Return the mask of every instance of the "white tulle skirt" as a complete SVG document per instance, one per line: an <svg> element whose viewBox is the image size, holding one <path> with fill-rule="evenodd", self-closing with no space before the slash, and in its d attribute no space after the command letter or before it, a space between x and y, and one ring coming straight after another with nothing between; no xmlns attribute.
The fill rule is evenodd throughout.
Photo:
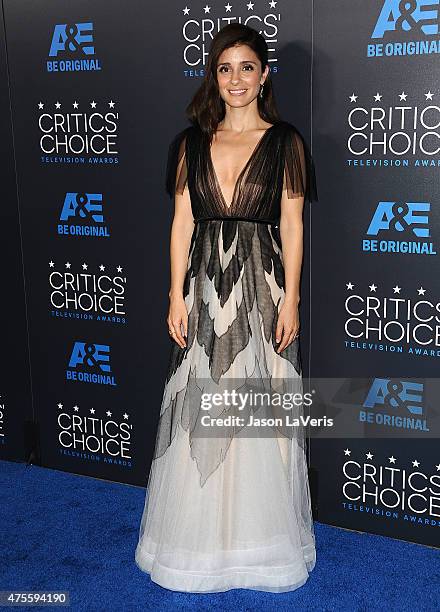
<svg viewBox="0 0 440 612"><path fill-rule="evenodd" d="M136 563L144 571L149 573L154 582L170 590L196 592L220 592L235 588L242 588L278 592L294 590L304 584L315 565L316 558L314 537L306 517L302 516L294 497L305 494L303 484L299 481L295 492L291 489L283 454L298 455L289 445L297 445L296 440L268 438L234 438L225 460L201 488L196 463L190 456L188 434L181 427L165 455L156 460L150 473L142 533L135 554ZM301 470L306 480L306 470Z"/></svg>
<svg viewBox="0 0 440 612"><path fill-rule="evenodd" d="M250 437L245 432L230 431L220 439L200 435L200 406L188 389L220 384L228 379L272 380L276 377L299 389L302 383L298 339L291 343L281 355L276 353L273 339L279 307L284 295L282 261L280 243L271 227L245 221L229 224L213 221L195 229L185 282L185 302L189 313L187 347L184 351L176 344L173 349L163 398L154 459L150 470L135 559L140 569L150 574L152 581L170 590L194 592L220 592L235 588L280 592L295 590L305 583L316 562L315 540L303 432L285 436L276 430L270 435L256 431Z"/></svg>

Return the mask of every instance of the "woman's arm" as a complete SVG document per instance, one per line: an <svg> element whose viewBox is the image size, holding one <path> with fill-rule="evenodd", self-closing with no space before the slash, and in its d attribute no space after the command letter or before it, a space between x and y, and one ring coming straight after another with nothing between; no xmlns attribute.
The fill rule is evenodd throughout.
<svg viewBox="0 0 440 612"><path fill-rule="evenodd" d="M188 261L189 250L194 224L188 187L187 183L182 193L176 192L174 198L175 205L170 240L170 253L171 275L169 295L170 302L167 320L168 328L175 332L171 337L183 348L187 345L183 336L187 336L187 329L188 315L183 295L183 287ZM182 158L177 169L177 178L180 174L181 166L186 160Z"/></svg>
<svg viewBox="0 0 440 612"><path fill-rule="evenodd" d="M300 280L303 255L303 218L304 196L289 198L283 189L281 201L280 234L281 238L285 278L285 298L279 313L276 331L276 342L281 342L277 350L278 354L285 349L293 340L299 329Z"/></svg>

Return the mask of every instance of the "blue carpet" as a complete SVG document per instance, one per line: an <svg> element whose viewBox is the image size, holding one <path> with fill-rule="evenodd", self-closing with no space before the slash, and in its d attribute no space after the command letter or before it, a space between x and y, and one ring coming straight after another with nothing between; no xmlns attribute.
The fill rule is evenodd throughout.
<svg viewBox="0 0 440 612"><path fill-rule="evenodd" d="M255 610L336 611L365 612L380 610L402 612L407 610L440 611L440 554L438 550L374 535L352 532L316 523L317 563L306 584L294 592L275 594L239 589L217 594L192 594L173 592L157 585L134 564L134 553L145 495L144 488L112 483L58 471L0 460L1 512L0 533L1 541L0 590L66 590L70 592L71 610L79 611L194 610ZM40 610L44 608L27 606L18 609Z"/></svg>

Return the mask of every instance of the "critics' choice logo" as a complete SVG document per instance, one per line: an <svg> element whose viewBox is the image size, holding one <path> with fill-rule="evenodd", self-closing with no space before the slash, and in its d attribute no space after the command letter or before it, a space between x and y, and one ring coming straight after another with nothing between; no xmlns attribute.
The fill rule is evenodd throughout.
<svg viewBox="0 0 440 612"><path fill-rule="evenodd" d="M126 324L127 320L125 308L125 304L127 277L122 274L123 268L119 266L107 270L107 266L100 264L96 272L89 269L89 265L85 262L81 264L82 271L74 272L71 262L67 262L56 268L55 262L51 260L49 264L49 282L51 315L57 318L90 320L113 324Z"/></svg>
<svg viewBox="0 0 440 612"><path fill-rule="evenodd" d="M348 128L347 141L348 154L356 157L347 161L347 165L355 167L409 167L411 162L413 167L438 168L440 147L440 106L433 100L439 94L429 90L423 94L425 99L403 91L399 94L385 96L378 92L362 101L358 101L359 96L354 93L348 96L350 104L347 110L347 124Z"/></svg>
<svg viewBox="0 0 440 612"><path fill-rule="evenodd" d="M89 193L69 192L65 194L59 218L60 223L57 226L57 234L65 236L85 236L97 238L106 238L110 237L110 232L104 218L103 207L103 193Z"/></svg>
<svg viewBox="0 0 440 612"><path fill-rule="evenodd" d="M393 353L405 353L420 357L440 357L440 301L425 295L428 290L421 286L417 291L417 296L406 297L401 293L402 289L398 284L392 289L393 295L377 295L378 286L374 284L369 285L369 293L357 290L352 282L347 282L346 287L348 295L344 301L345 315L344 332L349 337L345 341L345 348L352 349L375 351L385 351Z"/></svg>
<svg viewBox="0 0 440 612"><path fill-rule="evenodd" d="M115 378L111 371L110 352L110 345L76 341L73 345L66 373L66 380L78 381L95 384L100 384L112 386L116 386Z"/></svg>
<svg viewBox="0 0 440 612"><path fill-rule="evenodd" d="M183 20L182 24L184 73L185 77L201 77L205 75L204 66L206 62L211 42L216 33L227 24L236 22L245 24L256 30L265 38L269 51L269 63L272 73L279 72L277 53L279 40L279 28L282 16L277 6L281 3L277 0L269 0L264 4L243 0L231 4L203 3L195 8L195 3L187 3L181 13Z"/></svg>
<svg viewBox="0 0 440 612"><path fill-rule="evenodd" d="M58 440L61 454L69 457L93 462L100 461L125 468L132 468L131 454L132 434L133 427L129 420L129 416L126 412L120 417L115 417L110 410L100 412L92 408L86 409L77 405L69 409L60 402L57 406L57 424Z"/></svg>
<svg viewBox="0 0 440 612"><path fill-rule="evenodd" d="M101 71L101 62L96 56L94 42L94 28L92 22L84 22L85 23L58 24L54 26L49 52L49 58L46 62L46 66L47 72L66 72L89 71Z"/></svg>
<svg viewBox="0 0 440 612"><path fill-rule="evenodd" d="M359 421L372 425L401 429L405 429L430 432L424 413L423 396L424 384L416 381L384 378L375 378L366 396L363 406L364 410L359 410Z"/></svg>
<svg viewBox="0 0 440 612"><path fill-rule="evenodd" d="M438 54L440 50L440 42L438 38L439 28L439 0L383 0L380 12L371 35L372 43L367 45L367 57L379 57Z"/></svg>
<svg viewBox="0 0 440 612"><path fill-rule="evenodd" d="M430 210L430 202L412 202L380 201L373 214L366 232L367 237L362 240L362 250L366 252L406 253L414 255L437 255L433 242L429 240L430 236L429 216Z"/></svg>
<svg viewBox="0 0 440 612"><path fill-rule="evenodd" d="M351 456L352 451L346 447L342 464L343 485L342 489L343 499L342 504L345 511L368 513L381 519L402 520L420 526L440 526L440 464L434 466L435 471L430 472L430 465L422 469L421 462L415 459L411 462L411 466L399 466L398 459L392 455L385 460L373 462L374 456L370 451L365 454L365 458L356 459Z"/></svg>
<svg viewBox="0 0 440 612"><path fill-rule="evenodd" d="M119 113L115 108L116 104L113 100L99 103L95 100L81 104L75 100L72 104L62 103L58 101L51 105L42 102L38 103L38 114L37 119L39 134L39 145L42 163L71 164L115 164L119 163L117 143L119 122Z"/></svg>

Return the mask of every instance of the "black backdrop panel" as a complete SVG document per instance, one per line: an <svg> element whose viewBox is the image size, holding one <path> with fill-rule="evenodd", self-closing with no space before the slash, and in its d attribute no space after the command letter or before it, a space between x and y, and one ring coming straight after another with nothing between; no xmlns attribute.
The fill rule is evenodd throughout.
<svg viewBox="0 0 440 612"><path fill-rule="evenodd" d="M131 483L144 483L151 456L162 390L159 381L164 377L169 344L165 324L167 273L167 237L170 208L164 196L160 179L166 147L165 120L160 124L150 97L152 81L158 79L159 57L151 58L153 26L143 3L128 3L121 12L118 2L91 3L45 2L44 12L35 2L6 3L8 47L10 55L14 125L16 132L17 167L23 227L25 264L30 320L30 335L34 389L41 437L43 465ZM53 71L52 48L58 51L57 61L95 60L91 70ZM106 136L94 141L96 153L79 154L80 148L94 136ZM80 47L60 52L60 43L67 47L72 36ZM123 35L126 44L113 44ZM76 39L70 27L79 32Z"/></svg>
<svg viewBox="0 0 440 612"><path fill-rule="evenodd" d="M23 261L22 257L19 214L14 163L13 142L7 60L4 36L3 14L0 18L0 81L1 85L0 110L2 118L0 137L0 148L2 175L2 194L0 208L0 238L2 262L2 287L0 303L0 315L2 323L1 347L0 410L0 455L1 459L18 460L27 459L32 446L32 401L25 301L24 294Z"/></svg>
<svg viewBox="0 0 440 612"><path fill-rule="evenodd" d="M381 1L326 2L319 0L314 5L313 130L320 194L324 205L313 215L312 334L312 375L364 377L372 382L386 381L384 396L368 410L372 421L364 424L365 439L312 440L311 455L318 481L318 515L321 521L439 546L440 502L440 459L438 455L438 439L428 439L428 431L419 430L412 439L401 425L412 416L404 385L421 377L423 390L420 417L432 426L438 414L437 403L425 401L439 368L439 279L438 250L440 233L438 163L439 114L438 55L420 52L438 39L439 6L414 10L417 4ZM349 508L350 498L358 484L360 494ZM376 424L385 416L393 420L391 426ZM366 412L363 402L353 408L360 415ZM355 479L355 484L346 486L346 471ZM395 502L396 512L389 512Z"/></svg>

